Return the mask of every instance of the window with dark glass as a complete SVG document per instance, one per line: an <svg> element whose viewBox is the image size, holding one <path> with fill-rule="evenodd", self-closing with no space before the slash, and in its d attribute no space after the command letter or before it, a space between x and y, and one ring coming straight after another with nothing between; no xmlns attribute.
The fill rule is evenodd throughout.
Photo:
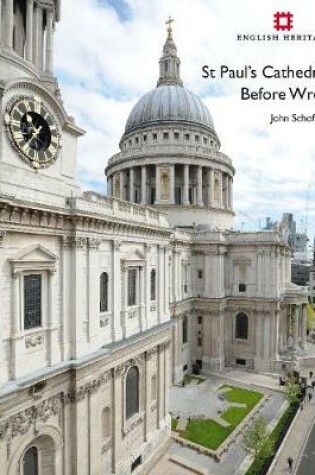
<svg viewBox="0 0 315 475"><path fill-rule="evenodd" d="M180 187L175 187L175 204L179 205L182 204L182 191Z"/></svg>
<svg viewBox="0 0 315 475"><path fill-rule="evenodd" d="M156 300L156 270L154 269L152 269L151 274L151 300Z"/></svg>
<svg viewBox="0 0 315 475"><path fill-rule="evenodd" d="M177 141L179 138L179 133L177 132L174 133L174 137Z"/></svg>
<svg viewBox="0 0 315 475"><path fill-rule="evenodd" d="M42 314L42 275L32 274L34 275L30 275L24 276L24 328L25 330L41 326Z"/></svg>
<svg viewBox="0 0 315 475"><path fill-rule="evenodd" d="M103 312L108 311L108 274L104 271L101 275L100 280L100 311Z"/></svg>
<svg viewBox="0 0 315 475"><path fill-rule="evenodd" d="M182 340L183 344L187 343L188 341L188 319L186 315L183 319L182 330Z"/></svg>
<svg viewBox="0 0 315 475"><path fill-rule="evenodd" d="M169 139L169 133L168 132L164 132L163 135L163 139L165 140Z"/></svg>
<svg viewBox="0 0 315 475"><path fill-rule="evenodd" d="M202 336L198 336L197 341L197 345L200 347L202 347Z"/></svg>
<svg viewBox="0 0 315 475"><path fill-rule="evenodd" d="M139 412L139 372L138 367L134 366L129 369L126 378L126 419L128 419L135 414Z"/></svg>
<svg viewBox="0 0 315 475"><path fill-rule="evenodd" d="M203 271L202 270L198 270L198 278L201 279L203 278Z"/></svg>
<svg viewBox="0 0 315 475"><path fill-rule="evenodd" d="M246 292L246 284L241 283L240 285L239 283L239 292Z"/></svg>
<svg viewBox="0 0 315 475"><path fill-rule="evenodd" d="M235 337L241 339L247 339L248 337L248 319L247 315L243 313L239 313L236 317L235 333Z"/></svg>
<svg viewBox="0 0 315 475"><path fill-rule="evenodd" d="M23 465L23 475L37 475L39 474L38 463L38 451L36 447L30 447L26 452L24 456Z"/></svg>
<svg viewBox="0 0 315 475"><path fill-rule="evenodd" d="M136 305L137 301L137 272L136 268L132 268L128 270L128 306Z"/></svg>
<svg viewBox="0 0 315 475"><path fill-rule="evenodd" d="M202 316L198 316L198 324L202 324L203 319Z"/></svg>

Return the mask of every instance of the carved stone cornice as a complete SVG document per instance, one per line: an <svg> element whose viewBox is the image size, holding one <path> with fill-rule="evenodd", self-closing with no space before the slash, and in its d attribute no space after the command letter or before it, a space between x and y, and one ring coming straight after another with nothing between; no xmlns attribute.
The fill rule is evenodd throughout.
<svg viewBox="0 0 315 475"><path fill-rule="evenodd" d="M101 244L101 240L99 239L92 238L88 238L87 240L87 244L90 249L96 249L98 250Z"/></svg>
<svg viewBox="0 0 315 475"><path fill-rule="evenodd" d="M122 433L123 437L124 437L130 433L133 430L144 421L144 413L140 414L134 419L129 423L128 422L124 428L123 427Z"/></svg>
<svg viewBox="0 0 315 475"><path fill-rule="evenodd" d="M152 348L151 348L145 352L145 360L150 360L153 356L153 355L157 354L158 348L156 347Z"/></svg>
<svg viewBox="0 0 315 475"><path fill-rule="evenodd" d="M25 345L27 349L32 348L43 345L44 343L44 332L39 332L41 333L37 333L28 335L25 336Z"/></svg>
<svg viewBox="0 0 315 475"><path fill-rule="evenodd" d="M107 452L112 446L112 439L110 439L104 443L103 444L101 448L101 453L103 454Z"/></svg>
<svg viewBox="0 0 315 475"><path fill-rule="evenodd" d="M69 392L65 397L65 401L74 402L79 401L92 394L98 391L100 387L111 379L111 371L109 370L100 375L99 377L85 384L72 389Z"/></svg>
<svg viewBox="0 0 315 475"><path fill-rule="evenodd" d="M65 236L67 237L63 237L62 242L63 247L74 248L82 248L86 245L87 241L87 239L83 237L77 236Z"/></svg>
<svg viewBox="0 0 315 475"><path fill-rule="evenodd" d="M49 398L18 413L3 422L0 421L0 440L9 435L11 439L19 435L23 435L27 433L33 425L35 429L37 421L46 422L50 417L58 415L59 417L62 410L61 398L61 394L58 394Z"/></svg>

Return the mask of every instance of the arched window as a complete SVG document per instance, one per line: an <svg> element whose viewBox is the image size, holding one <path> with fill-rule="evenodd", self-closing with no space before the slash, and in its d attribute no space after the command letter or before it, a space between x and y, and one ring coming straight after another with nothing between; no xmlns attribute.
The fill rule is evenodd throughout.
<svg viewBox="0 0 315 475"><path fill-rule="evenodd" d="M24 456L23 463L23 475L38 475L39 472L38 467L38 451L36 447L30 447L26 452Z"/></svg>
<svg viewBox="0 0 315 475"><path fill-rule="evenodd" d="M235 333L235 337L241 339L247 339L248 337L248 318L246 314L244 313L239 313L236 317Z"/></svg>
<svg viewBox="0 0 315 475"><path fill-rule="evenodd" d="M105 407L102 413L102 434L103 438L111 437L110 436L110 430L111 426L110 421L110 409L109 407Z"/></svg>
<svg viewBox="0 0 315 475"><path fill-rule="evenodd" d="M185 315L183 319L182 330L182 342L183 344L188 342L188 317L186 316Z"/></svg>
<svg viewBox="0 0 315 475"><path fill-rule="evenodd" d="M156 273L155 269L152 269L151 274L151 300L156 300Z"/></svg>
<svg viewBox="0 0 315 475"><path fill-rule="evenodd" d="M128 419L135 414L139 412L139 371L137 367L133 365L128 371L126 378L126 395L125 399L126 401L126 419Z"/></svg>
<svg viewBox="0 0 315 475"><path fill-rule="evenodd" d="M101 275L100 280L100 311L103 312L108 311L108 274L104 271Z"/></svg>

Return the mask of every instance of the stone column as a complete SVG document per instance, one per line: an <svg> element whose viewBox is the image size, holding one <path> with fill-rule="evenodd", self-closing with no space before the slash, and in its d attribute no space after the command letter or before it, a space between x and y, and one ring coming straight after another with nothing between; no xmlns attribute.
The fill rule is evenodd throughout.
<svg viewBox="0 0 315 475"><path fill-rule="evenodd" d="M17 272L13 274L13 291L12 300L13 314L12 331L12 335L15 336L17 335L22 331L20 319L20 304L21 300L20 295L20 281L21 283L20 276L21 276L20 272Z"/></svg>
<svg viewBox="0 0 315 475"><path fill-rule="evenodd" d="M5 21L6 29L6 46L10 48L14 47L13 46L13 23L14 21L13 0L6 0L6 17Z"/></svg>
<svg viewBox="0 0 315 475"><path fill-rule="evenodd" d="M163 345L159 345L158 348L158 409L157 413L158 421L158 428L161 428L163 426L164 414L164 395L165 397L164 390L164 350Z"/></svg>
<svg viewBox="0 0 315 475"><path fill-rule="evenodd" d="M114 342L118 341L122 339L122 333L120 313L121 309L121 276L120 253L120 242L116 241L113 241L113 248L112 257L113 261L112 265L113 273L111 285L111 290L113 297L112 304L113 318L113 322L112 326L113 332L112 336Z"/></svg>
<svg viewBox="0 0 315 475"><path fill-rule="evenodd" d="M165 391L165 395L164 414L166 422L169 417L169 403L170 381L170 374L171 370L170 365L170 343L168 342L166 343L165 344L165 350L164 354L165 358L164 365L164 373Z"/></svg>
<svg viewBox="0 0 315 475"><path fill-rule="evenodd" d="M157 297L158 307L158 323L161 323L163 321L164 309L164 249L161 245L158 248L158 293Z"/></svg>
<svg viewBox="0 0 315 475"><path fill-rule="evenodd" d="M208 171L208 205L209 207L213 207L214 203L214 171L211 167Z"/></svg>
<svg viewBox="0 0 315 475"><path fill-rule="evenodd" d="M47 21L46 28L46 58L45 72L49 74L53 74L53 56L54 42L53 38L54 34L54 13L52 9L48 9L47 11L46 9L46 23Z"/></svg>
<svg viewBox="0 0 315 475"><path fill-rule="evenodd" d="M292 305L292 313L294 325L293 346L293 350L296 351L298 347L299 339L299 327L297 305Z"/></svg>
<svg viewBox="0 0 315 475"><path fill-rule="evenodd" d="M233 209L233 179L231 176L229 179L229 208L232 209Z"/></svg>
<svg viewBox="0 0 315 475"><path fill-rule="evenodd" d="M220 189L220 205L222 208L224 204L223 201L223 173L221 172L219 173Z"/></svg>
<svg viewBox="0 0 315 475"><path fill-rule="evenodd" d="M183 200L183 205L188 205L190 204L189 199L189 165L184 164L184 181Z"/></svg>
<svg viewBox="0 0 315 475"><path fill-rule="evenodd" d="M146 173L146 166L142 166L141 169L141 204L143 204L143 205L147 203L146 188L146 182L147 178Z"/></svg>
<svg viewBox="0 0 315 475"><path fill-rule="evenodd" d="M38 21L40 7L36 4L34 6L33 33L33 38L32 45L33 43L32 50L32 61L37 68L38 66L38 46L39 42L38 33L38 29L39 19Z"/></svg>
<svg viewBox="0 0 315 475"><path fill-rule="evenodd" d="M164 288L165 292L164 297L164 313L165 317L168 317L169 313L169 302L170 298L169 295L170 285L170 281L169 254L169 249L165 247L164 260L164 272L165 276L164 283Z"/></svg>
<svg viewBox="0 0 315 475"><path fill-rule="evenodd" d="M127 334L128 313L127 309L128 303L128 270L127 266L123 266L122 268L121 266L122 277L121 281L122 285L122 289L121 308L121 313L122 329L123 337L126 338Z"/></svg>
<svg viewBox="0 0 315 475"><path fill-rule="evenodd" d="M115 367L113 370L113 385L112 400L116 402L112 407L113 416L112 418L113 424L113 428L112 432L113 434L112 441L113 439L112 456L112 473L118 473L118 468L121 462L122 452L121 453L122 437L122 424L123 422L122 417L124 404L122 392L122 374L123 368L119 367Z"/></svg>
<svg viewBox="0 0 315 475"><path fill-rule="evenodd" d="M175 204L175 166L176 165L172 164L170 166L170 202L171 204Z"/></svg>
<svg viewBox="0 0 315 475"><path fill-rule="evenodd" d="M107 179L107 196L113 196L113 176L109 176Z"/></svg>
<svg viewBox="0 0 315 475"><path fill-rule="evenodd" d="M129 171L129 201L133 203L134 201L134 168L130 168Z"/></svg>
<svg viewBox="0 0 315 475"><path fill-rule="evenodd" d="M146 278L145 271L144 267L140 267L139 270L139 288L140 286L139 293L139 303L140 313L139 317L140 331L145 331L146 329L145 308L145 284Z"/></svg>
<svg viewBox="0 0 315 475"><path fill-rule="evenodd" d="M43 16L44 12L42 7L38 6L37 8L38 14L38 27L37 31L38 37L38 67L42 72L44 68L44 35Z"/></svg>
<svg viewBox="0 0 315 475"><path fill-rule="evenodd" d="M146 352L145 357L145 441L148 441L150 437L149 438L150 431L151 409L151 373L150 369L151 365L151 360L152 356L150 352Z"/></svg>
<svg viewBox="0 0 315 475"><path fill-rule="evenodd" d="M302 306L302 334L301 336L302 340L302 344L301 346L303 350L306 348L307 330L307 306L308 305L304 304Z"/></svg>
<svg viewBox="0 0 315 475"><path fill-rule="evenodd" d="M202 174L202 167L203 166L199 165L197 171L197 205L201 207L203 206L203 198L202 193L203 189Z"/></svg>
<svg viewBox="0 0 315 475"><path fill-rule="evenodd" d="M151 244L146 244L145 248L146 250L145 271L145 320L146 318L145 326L147 329L151 325L150 316L150 284L151 262Z"/></svg>
<svg viewBox="0 0 315 475"><path fill-rule="evenodd" d="M160 203L161 198L160 187L160 168L157 164L155 167L155 173L156 191L156 195L155 204Z"/></svg>
<svg viewBox="0 0 315 475"><path fill-rule="evenodd" d="M34 4L34 0L27 0L26 24L26 45L25 56L27 61L31 62L33 57L33 26Z"/></svg>
<svg viewBox="0 0 315 475"><path fill-rule="evenodd" d="M120 194L119 198L122 200L124 200L126 198L125 195L125 189L124 185L125 185L124 179L125 173L124 175L124 171L120 171Z"/></svg>
<svg viewBox="0 0 315 475"><path fill-rule="evenodd" d="M0 0L0 45L1 45L3 41L2 34L3 36L2 25L2 15L3 11L2 0Z"/></svg>
<svg viewBox="0 0 315 475"><path fill-rule="evenodd" d="M56 315L54 311L53 277L55 274L55 269L48 272L48 308L49 330L49 365L51 366L55 364L59 361L61 357L60 350L60 346L58 342L59 338L58 339L59 326L56 320Z"/></svg>

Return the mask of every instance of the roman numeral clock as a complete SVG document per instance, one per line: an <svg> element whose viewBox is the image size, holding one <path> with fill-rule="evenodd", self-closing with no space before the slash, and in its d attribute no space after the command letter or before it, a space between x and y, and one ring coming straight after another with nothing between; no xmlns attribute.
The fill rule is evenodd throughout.
<svg viewBox="0 0 315 475"><path fill-rule="evenodd" d="M15 98L8 104L4 118L7 132L13 148L17 151L24 161L35 169L45 168L54 163L58 156L59 150L63 144L57 122L41 98L34 96L20 96Z"/></svg>

